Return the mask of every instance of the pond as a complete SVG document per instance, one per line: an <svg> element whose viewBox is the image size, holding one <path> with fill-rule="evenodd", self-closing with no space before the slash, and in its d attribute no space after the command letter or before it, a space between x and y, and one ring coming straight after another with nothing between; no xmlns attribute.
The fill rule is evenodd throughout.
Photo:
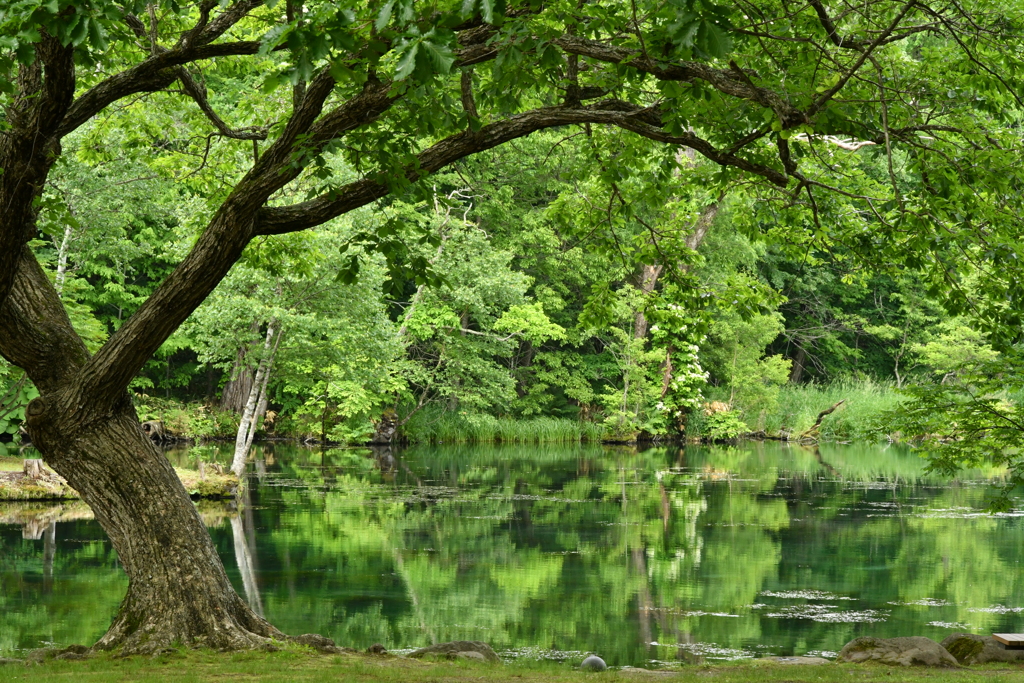
<svg viewBox="0 0 1024 683"><path fill-rule="evenodd" d="M732 447L426 446L388 452L365 449L314 451L290 445L258 446L248 494L239 506L203 503L199 506L235 586L251 605L286 633L320 632L347 646L363 648L377 642L395 651L453 639L485 640L505 656L574 658L595 651L613 665L638 665L779 655L832 654L857 635L923 635L939 640L956 629L984 633L1024 630L1024 512L992 516L981 512L998 472L975 471L956 482L925 474L922 459L906 449L868 445L801 446L775 443L747 443ZM94 641L103 633L127 587L111 546L84 504L21 504L0 505L0 651ZM228 455L212 446L167 453L176 464L195 466L197 459L226 462Z"/></svg>

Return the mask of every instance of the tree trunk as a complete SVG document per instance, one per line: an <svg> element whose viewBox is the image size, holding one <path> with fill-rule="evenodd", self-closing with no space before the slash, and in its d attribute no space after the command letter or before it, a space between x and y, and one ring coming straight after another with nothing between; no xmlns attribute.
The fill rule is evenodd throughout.
<svg viewBox="0 0 1024 683"><path fill-rule="evenodd" d="M204 524L169 462L143 432L127 395L111 416L84 424L72 418L73 412L54 405L52 400L35 399L29 406L29 423L33 438L47 462L79 492L105 530L129 579L129 589L111 626L95 646L99 649L121 648L124 653L152 653L176 643L220 649L253 648L284 635L252 611L232 588Z"/></svg>
<svg viewBox="0 0 1024 683"><path fill-rule="evenodd" d="M241 414L244 408L252 387L253 379L253 373L246 363L246 348L240 348L237 352L236 357L229 380L225 385L222 394L221 409Z"/></svg>
<svg viewBox="0 0 1024 683"><path fill-rule="evenodd" d="M243 475L248 452L252 444L259 419L267 409L267 387L275 354L281 339L281 333L276 320L272 320L268 326L267 334L264 346L264 355L259 364L241 419L236 438L236 445L231 468L234 474L239 477Z"/></svg>
<svg viewBox="0 0 1024 683"><path fill-rule="evenodd" d="M654 289L663 266L658 264L650 265L642 265L638 288L644 295L650 294ZM648 323L642 308L635 312L634 329L634 339L645 339L647 332Z"/></svg>
<svg viewBox="0 0 1024 683"><path fill-rule="evenodd" d="M66 275L71 238L74 232L70 224L65 229L62 240L58 248L57 267L55 281L55 286L58 296L62 296Z"/></svg>
<svg viewBox="0 0 1024 683"><path fill-rule="evenodd" d="M799 346L794 357L789 377L789 382L795 384L800 382L805 368L807 354L805 348L801 346Z"/></svg>

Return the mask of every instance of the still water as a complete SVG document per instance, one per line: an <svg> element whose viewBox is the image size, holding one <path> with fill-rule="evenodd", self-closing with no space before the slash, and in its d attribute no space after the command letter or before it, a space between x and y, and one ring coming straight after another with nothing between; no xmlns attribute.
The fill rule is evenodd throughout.
<svg viewBox="0 0 1024 683"><path fill-rule="evenodd" d="M378 642L395 651L455 639L485 640L505 656L577 657L595 651L614 666L802 654L834 655L848 640L861 635L924 635L939 640L956 629L981 633L1024 630L1024 512L995 516L982 513L995 472L973 472L956 482L925 474L921 458L906 449L867 445L805 447L774 443L748 443L736 447L632 448L589 446L430 446L383 452L360 450L311 451L293 446L257 446L248 495L237 505L201 503L200 508L233 582L250 604L286 633L322 632L343 645L363 648ZM84 504L0 504L0 652L52 644L91 643L103 633L127 587L112 548ZM215 446L168 452L178 466L228 459Z"/></svg>

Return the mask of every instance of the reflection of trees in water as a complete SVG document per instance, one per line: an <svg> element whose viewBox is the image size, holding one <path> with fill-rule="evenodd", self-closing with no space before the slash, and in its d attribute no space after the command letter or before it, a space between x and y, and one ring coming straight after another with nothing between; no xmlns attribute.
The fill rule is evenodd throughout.
<svg viewBox="0 0 1024 683"><path fill-rule="evenodd" d="M200 508L224 557L238 568L234 578L252 604L289 633L319 631L350 645L411 646L454 639L484 639L499 647L549 647L599 650L612 664L688 655L687 648L649 646L709 643L736 648L769 641L781 650L832 649L866 631L879 635L921 633L927 621L965 622L984 629L1020 629L1020 616L969 610L1024 604L1024 586L1012 568L1024 559L1024 530L1014 520L920 517L921 505L954 511L983 503L983 488L932 488L915 456L891 450L823 446L820 455L836 472L829 472L808 449L769 444L729 448L606 450L599 447L427 448L392 452L394 463L368 449L345 449L321 454L279 446L257 452L256 478L239 514L222 507ZM68 518L70 507L0 514L0 531L0 634L26 633L63 642L86 642L102 633L125 590L124 580L98 527ZM752 603L801 604L759 595L764 590L816 589L865 600L835 603L838 610L887 609L893 612L887 623L862 624L767 618ZM945 607L886 605L927 597L955 603ZM908 484L895 489L877 480L878 472ZM305 481L308 489L273 486L281 479ZM33 541L20 536L32 524L42 537ZM61 538L95 538L95 543L61 543ZM2 645L22 636L0 635Z"/></svg>

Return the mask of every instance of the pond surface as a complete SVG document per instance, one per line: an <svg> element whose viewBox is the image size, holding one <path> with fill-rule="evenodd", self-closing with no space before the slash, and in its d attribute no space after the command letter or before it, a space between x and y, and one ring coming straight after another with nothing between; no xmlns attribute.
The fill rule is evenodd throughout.
<svg viewBox="0 0 1024 683"><path fill-rule="evenodd" d="M993 516L981 512L997 472L974 472L954 483L925 474L921 458L905 449L863 445L811 448L775 443L748 443L736 447L626 448L591 446L434 446L375 453L367 449L318 452L285 445L258 446L248 495L239 507L204 503L199 506L234 584L251 605L286 633L319 632L358 649L377 643L399 650L455 639L485 640L506 656L576 657L595 651L615 666L782 655L833 654L857 635L923 635L939 640L956 629L980 633L1024 631L1024 512ZM104 632L127 587L114 552L85 505L24 503L0 505L0 651L94 641ZM228 458L213 446L167 453L180 466Z"/></svg>

